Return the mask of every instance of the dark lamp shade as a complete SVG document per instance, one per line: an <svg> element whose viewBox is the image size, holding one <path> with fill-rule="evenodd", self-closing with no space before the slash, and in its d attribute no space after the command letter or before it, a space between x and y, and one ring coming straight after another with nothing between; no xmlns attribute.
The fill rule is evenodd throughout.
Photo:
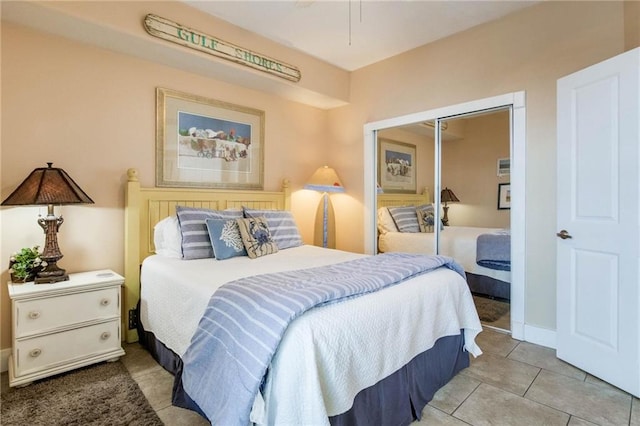
<svg viewBox="0 0 640 426"><path fill-rule="evenodd" d="M441 191L441 202L447 203L448 202L457 202L461 201L459 200L451 189L446 188Z"/></svg>
<svg viewBox="0 0 640 426"><path fill-rule="evenodd" d="M0 204L9 206L24 205L53 205L76 204L93 204L93 201L75 182L62 168L53 168L51 163L47 163L49 167L37 168Z"/></svg>

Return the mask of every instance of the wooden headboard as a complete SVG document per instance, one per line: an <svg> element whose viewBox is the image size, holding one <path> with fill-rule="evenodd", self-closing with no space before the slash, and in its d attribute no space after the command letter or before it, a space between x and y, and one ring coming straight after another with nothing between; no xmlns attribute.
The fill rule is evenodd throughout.
<svg viewBox="0 0 640 426"><path fill-rule="evenodd" d="M377 195L377 208L384 207L407 206L426 204L432 202L429 190L425 187L422 194L391 194L383 193Z"/></svg>
<svg viewBox="0 0 640 426"><path fill-rule="evenodd" d="M175 214L175 205L220 210L247 207L257 209L290 210L290 192L288 180L283 180L281 192L205 189L165 188L141 188L137 169L129 169L127 173L128 179L125 192L125 252L124 329L127 343L137 341L137 330L128 328L128 320L131 310L135 311L140 295L140 267L143 260L154 253L154 227L160 220Z"/></svg>

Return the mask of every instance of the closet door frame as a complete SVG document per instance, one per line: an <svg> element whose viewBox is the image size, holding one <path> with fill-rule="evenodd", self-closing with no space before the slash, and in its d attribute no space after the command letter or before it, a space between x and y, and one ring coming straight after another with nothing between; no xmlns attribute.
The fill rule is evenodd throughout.
<svg viewBox="0 0 640 426"><path fill-rule="evenodd" d="M511 259L511 334L514 339L525 340L525 323L524 319L526 258L525 251L525 151L526 98L524 90L497 96L391 118L365 124L363 129L364 135L364 213L363 219L365 243L364 249L367 254L375 254L377 250L376 196L377 156L376 141L379 130L428 121L437 121L449 117L458 116L479 111L505 107L511 107L511 186L513 195L511 203ZM440 186L439 167L435 166L436 170L434 194L438 193Z"/></svg>

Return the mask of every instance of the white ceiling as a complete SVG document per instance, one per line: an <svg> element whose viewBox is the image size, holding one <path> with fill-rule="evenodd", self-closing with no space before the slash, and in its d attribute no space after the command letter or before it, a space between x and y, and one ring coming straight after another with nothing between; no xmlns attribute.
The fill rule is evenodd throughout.
<svg viewBox="0 0 640 426"><path fill-rule="evenodd" d="M227 1L187 1L191 6L284 45L301 51L349 71L354 70L472 27L501 17L539 2L537 1L511 0L507 1L465 1L459 0L437 1L426 0L386 1L362 0L313 0L247 1L243 0Z"/></svg>

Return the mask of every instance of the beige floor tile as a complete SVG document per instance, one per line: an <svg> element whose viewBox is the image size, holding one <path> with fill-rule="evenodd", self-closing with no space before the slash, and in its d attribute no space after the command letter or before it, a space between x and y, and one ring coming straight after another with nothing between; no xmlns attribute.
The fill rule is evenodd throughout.
<svg viewBox="0 0 640 426"><path fill-rule="evenodd" d="M614 425L628 425L631 408L631 397L623 392L607 387L585 382L570 378L566 376L543 370L538 376L526 394L525 397L597 424Z"/></svg>
<svg viewBox="0 0 640 426"><path fill-rule="evenodd" d="M163 369L161 370L138 376L135 379L150 404L155 411L171 406L171 399L174 376Z"/></svg>
<svg viewBox="0 0 640 426"><path fill-rule="evenodd" d="M569 420L569 415L529 400L514 394L483 383L463 403L452 415L473 426L494 425L509 425L520 426L525 425L566 426Z"/></svg>
<svg viewBox="0 0 640 426"><path fill-rule="evenodd" d="M533 382L540 370L539 368L517 361L512 360L496 355L490 353L486 353L477 358L472 359L470 367L464 370L460 373L471 377L484 383L490 384L502 389L516 394L522 396Z"/></svg>
<svg viewBox="0 0 640 426"><path fill-rule="evenodd" d="M476 342L484 353L491 353L505 357L518 345L519 341L511 338L509 334L485 328L476 338Z"/></svg>
<svg viewBox="0 0 640 426"><path fill-rule="evenodd" d="M610 389L615 391L626 392L615 386L601 379L590 374L586 373L586 377L585 381L588 383L596 384L601 386L610 388Z"/></svg>
<svg viewBox="0 0 640 426"><path fill-rule="evenodd" d="M412 426L466 426L467 424L431 406L427 405L423 410L421 419L412 423Z"/></svg>
<svg viewBox="0 0 640 426"><path fill-rule="evenodd" d="M149 352L138 343L133 343L131 344L126 344L124 347L126 355L121 358L122 363L126 367L130 374L134 379L142 375L153 373L164 370L152 357Z"/></svg>
<svg viewBox="0 0 640 426"><path fill-rule="evenodd" d="M208 426L210 423L204 418L197 413L193 411L173 406L169 406L157 411L157 415L165 425L178 426Z"/></svg>
<svg viewBox="0 0 640 426"><path fill-rule="evenodd" d="M509 354L508 358L513 360L522 362L580 380L585 380L586 373L579 369L557 358L555 350L526 342L522 342Z"/></svg>
<svg viewBox="0 0 640 426"><path fill-rule="evenodd" d="M479 381L471 377L459 374L458 374L448 383L445 386L438 390L429 404L438 409L449 414L453 413L466 398L480 385Z"/></svg>
<svg viewBox="0 0 640 426"><path fill-rule="evenodd" d="M640 426L640 399L637 398L633 398L632 405L631 417L630 426Z"/></svg>
<svg viewBox="0 0 640 426"><path fill-rule="evenodd" d="M571 416L570 420L567 426L598 426L595 424L587 421L574 416Z"/></svg>

